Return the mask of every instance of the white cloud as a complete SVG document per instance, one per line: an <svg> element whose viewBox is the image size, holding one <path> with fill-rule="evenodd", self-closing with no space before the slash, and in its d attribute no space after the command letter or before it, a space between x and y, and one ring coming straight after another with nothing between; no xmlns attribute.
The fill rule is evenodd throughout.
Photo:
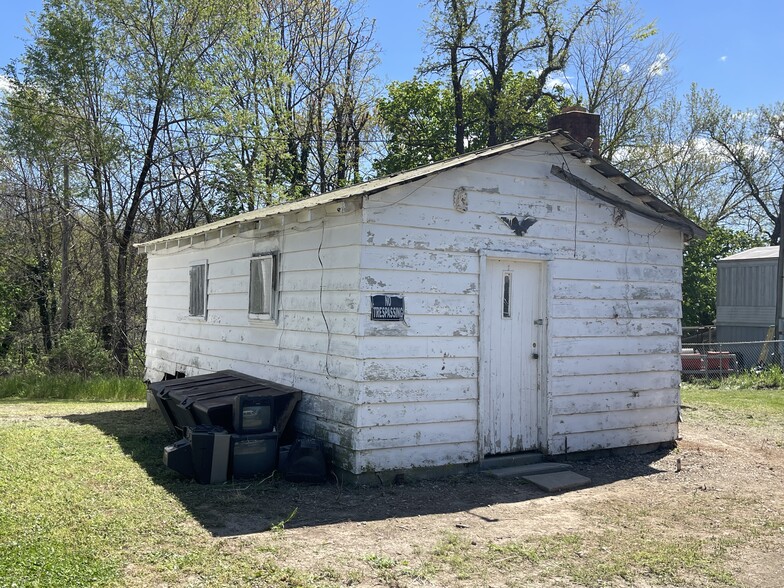
<svg viewBox="0 0 784 588"><path fill-rule="evenodd" d="M11 82L7 76L0 75L0 91L7 94L12 91L12 86Z"/></svg>
<svg viewBox="0 0 784 588"><path fill-rule="evenodd" d="M721 62L726 62L728 58L728 56L724 55L719 58L720 63Z"/></svg>
<svg viewBox="0 0 784 588"><path fill-rule="evenodd" d="M621 73L626 74L630 73L631 69L631 67L627 64L625 63L621 65L618 68Z"/></svg>
<svg viewBox="0 0 784 588"><path fill-rule="evenodd" d="M668 71L670 58L667 54L663 53L659 53L656 58L653 62L649 67L649 72L654 75L661 76L665 74Z"/></svg>
<svg viewBox="0 0 784 588"><path fill-rule="evenodd" d="M555 74L550 76L549 76L545 84L545 90L552 91L558 89L567 89L570 85L568 80L566 77L559 74Z"/></svg>

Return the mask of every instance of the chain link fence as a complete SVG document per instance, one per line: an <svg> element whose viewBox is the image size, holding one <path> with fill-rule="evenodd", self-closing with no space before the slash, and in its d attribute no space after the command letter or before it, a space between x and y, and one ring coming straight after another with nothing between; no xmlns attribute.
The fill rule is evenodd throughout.
<svg viewBox="0 0 784 588"><path fill-rule="evenodd" d="M697 378L706 379L721 379L745 372L760 372L775 366L782 367L782 357L784 357L784 340L768 340L766 341L729 342L692 343L684 343L681 352L681 366L682 380L688 380Z"/></svg>

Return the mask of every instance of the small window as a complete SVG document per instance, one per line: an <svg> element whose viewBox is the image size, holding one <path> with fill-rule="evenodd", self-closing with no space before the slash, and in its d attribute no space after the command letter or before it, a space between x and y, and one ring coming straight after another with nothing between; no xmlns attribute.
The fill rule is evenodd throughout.
<svg viewBox="0 0 784 588"><path fill-rule="evenodd" d="M276 255L272 254L264 254L250 260L249 312L254 318L265 319L275 319L277 286L276 274L277 270Z"/></svg>
<svg viewBox="0 0 784 588"><path fill-rule="evenodd" d="M189 309L189 315L196 317L204 317L206 313L207 287L207 264L205 262L190 266L190 286Z"/></svg>
<svg viewBox="0 0 784 588"><path fill-rule="evenodd" d="M502 318L511 318L511 272L504 272L503 277L503 289L502 312Z"/></svg>

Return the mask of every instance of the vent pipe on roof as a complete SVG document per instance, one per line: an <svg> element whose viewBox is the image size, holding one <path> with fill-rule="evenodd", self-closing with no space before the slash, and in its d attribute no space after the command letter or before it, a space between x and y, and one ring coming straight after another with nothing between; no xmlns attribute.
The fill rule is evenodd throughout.
<svg viewBox="0 0 784 588"><path fill-rule="evenodd" d="M600 118L598 114L588 112L586 108L578 105L572 106L564 107L560 114L552 116L548 122L548 130L553 130L560 129L566 132L579 142L592 150L598 156L600 152L600 147L599 126Z"/></svg>

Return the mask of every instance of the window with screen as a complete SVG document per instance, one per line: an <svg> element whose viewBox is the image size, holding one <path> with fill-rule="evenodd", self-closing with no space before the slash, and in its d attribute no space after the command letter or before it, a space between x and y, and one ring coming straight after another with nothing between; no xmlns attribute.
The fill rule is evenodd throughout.
<svg viewBox="0 0 784 588"><path fill-rule="evenodd" d="M190 285L189 308L189 315L196 317L204 317L206 313L207 285L207 265L205 261L201 263L190 266Z"/></svg>
<svg viewBox="0 0 784 588"><path fill-rule="evenodd" d="M250 265L249 308L249 313L253 318L266 319L274 319L276 307L276 258L275 254L266 254L251 258Z"/></svg>

